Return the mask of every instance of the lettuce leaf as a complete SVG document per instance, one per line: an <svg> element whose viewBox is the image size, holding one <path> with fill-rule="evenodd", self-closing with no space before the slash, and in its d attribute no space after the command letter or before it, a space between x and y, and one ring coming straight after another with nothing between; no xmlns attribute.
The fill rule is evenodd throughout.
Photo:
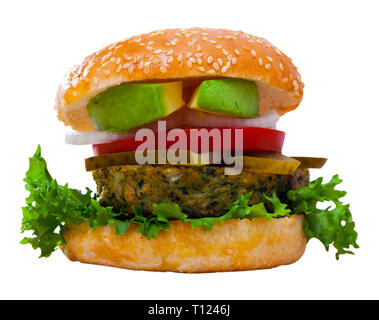
<svg viewBox="0 0 379 320"><path fill-rule="evenodd" d="M328 251L331 244L337 249L336 258L338 261L340 254L355 254L347 249L351 246L358 249L359 247L356 241L358 234L354 229L355 223L353 222L349 204L344 204L339 200L346 195L346 191L336 190L335 187L343 181L335 174L328 183L322 184L323 179L319 178L309 183L308 186L289 191L287 194L288 198L295 203L293 210L294 213L304 213L305 217L303 226L307 239L316 238L320 240ZM317 208L318 203L328 201L334 203L334 209L331 205L325 209L321 209Z"/></svg>
<svg viewBox="0 0 379 320"><path fill-rule="evenodd" d="M133 206L133 216L125 212L115 212L112 207L103 207L97 199L97 195L87 188L85 193L75 189L70 189L67 184L61 187L48 171L46 162L41 155L41 149L39 145L34 155L29 160L29 169L24 180L26 183L25 187L30 193L26 200L26 206L22 207L23 215L21 232L32 231L33 237L26 237L21 240L21 244L31 244L34 249L41 249L40 257L48 257L59 246L65 243L63 234L68 225L77 225L86 221L93 230L99 227L109 225L114 225L116 234L123 235L129 228L132 223L138 225L137 231L149 238L156 238L161 230L169 230L171 220L178 220L184 223L190 223L193 228L200 227L205 230L210 230L216 222L223 222L229 219L251 219L259 217L263 217L267 219L284 217L294 213L305 213L304 228L308 240L312 238L318 238L325 246L327 250L332 243L337 249L337 260L340 254L352 252L345 250L351 245L357 248L355 226L348 206L338 200L345 195L344 191L335 190L335 185L341 182L336 175L329 183L321 184L321 178L312 182L306 187L288 192L288 196L295 208L291 211L274 193L271 197L265 196L266 200L270 202L274 210L269 213L263 202L249 206L248 202L252 196L252 192L241 196L225 209L226 213L218 217L207 217L191 219L185 214L177 204L162 203L153 205L153 210L151 214L145 216L142 207ZM332 201L336 204L334 209L321 210L316 207L319 201Z"/></svg>

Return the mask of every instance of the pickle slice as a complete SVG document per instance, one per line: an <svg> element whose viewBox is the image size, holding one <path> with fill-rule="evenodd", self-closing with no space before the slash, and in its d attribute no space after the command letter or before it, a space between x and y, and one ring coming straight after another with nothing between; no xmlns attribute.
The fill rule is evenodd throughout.
<svg viewBox="0 0 379 320"><path fill-rule="evenodd" d="M309 157L291 157L301 162L299 168L314 168L318 169L323 167L327 160L327 158Z"/></svg>
<svg viewBox="0 0 379 320"><path fill-rule="evenodd" d="M261 153L252 153L247 156L243 156L243 164L244 168L251 169L255 171L274 174L282 174L284 175L291 174L301 165L300 161L275 153L263 152ZM135 158L135 152L131 151L132 152L126 152L96 156L85 159L86 171L92 171L101 168L120 165L138 165ZM210 152L209 156L204 157L200 154L189 151L187 151L187 164L176 164L178 165L213 165L212 155ZM158 163L158 153L155 151L155 163ZM167 161L167 165L175 165L175 164L171 164Z"/></svg>

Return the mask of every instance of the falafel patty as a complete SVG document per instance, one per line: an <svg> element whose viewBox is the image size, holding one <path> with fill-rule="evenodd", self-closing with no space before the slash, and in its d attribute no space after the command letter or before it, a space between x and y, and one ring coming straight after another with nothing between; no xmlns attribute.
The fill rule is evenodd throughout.
<svg viewBox="0 0 379 320"><path fill-rule="evenodd" d="M288 203L287 191L309 184L309 171L305 169L297 169L293 174L289 175L258 173L245 168L240 175L224 175L224 168L213 166L182 166L160 165L146 165L142 166L132 165L123 165L103 168L93 171L93 177L97 184L97 189L102 205L112 205L116 211L122 209L132 214L132 206L141 206L145 214L152 213L153 204L165 203L178 204L181 208L190 218L209 217L216 217L226 213L225 209L241 195L253 192L249 205L263 202L270 208L270 203L264 198L263 194L270 196L275 192L282 202Z"/></svg>

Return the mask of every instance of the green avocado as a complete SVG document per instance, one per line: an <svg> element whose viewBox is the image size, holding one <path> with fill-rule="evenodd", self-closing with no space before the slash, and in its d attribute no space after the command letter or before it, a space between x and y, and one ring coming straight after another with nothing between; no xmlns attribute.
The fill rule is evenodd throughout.
<svg viewBox="0 0 379 320"><path fill-rule="evenodd" d="M174 82L152 84L122 84L109 88L93 97L87 105L87 110L95 131L109 131L118 132L131 129L163 118L170 114L184 105L182 95L183 81L176 81Z"/></svg>
<svg viewBox="0 0 379 320"><path fill-rule="evenodd" d="M252 118L259 115L259 96L256 84L252 81L240 79L226 79L224 80L211 80L203 81L192 96L189 106L191 108L206 112L223 115L245 118Z"/></svg>

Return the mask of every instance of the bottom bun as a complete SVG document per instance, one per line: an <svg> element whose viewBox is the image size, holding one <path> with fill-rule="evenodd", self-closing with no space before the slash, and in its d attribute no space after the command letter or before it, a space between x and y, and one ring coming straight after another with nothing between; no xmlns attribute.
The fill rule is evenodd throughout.
<svg viewBox="0 0 379 320"><path fill-rule="evenodd" d="M233 219L227 220L223 223L217 221L212 230L204 230L200 228L192 228L190 224L185 224L179 221L172 221L170 229L159 233L157 239L148 239L138 232L136 232L137 226L133 224L123 236L116 235L113 226L100 227L94 231L86 223L76 226L71 226L64 234L67 243L61 246L62 251L70 260L102 265L138 270L185 272L190 273L247 270L270 268L295 262L301 257L305 250L306 240L302 226L303 218L302 214L284 218L267 220L263 218L245 219L241 220Z"/></svg>

